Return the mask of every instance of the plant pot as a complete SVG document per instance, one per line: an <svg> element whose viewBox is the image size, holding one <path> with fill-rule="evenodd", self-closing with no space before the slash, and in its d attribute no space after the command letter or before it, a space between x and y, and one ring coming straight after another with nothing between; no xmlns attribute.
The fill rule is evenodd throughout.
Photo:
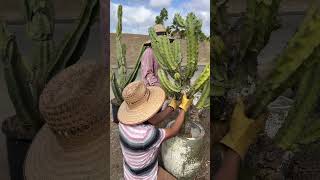
<svg viewBox="0 0 320 180"><path fill-rule="evenodd" d="M205 132L204 128L200 124L196 122L185 122L187 126L191 126L191 133L192 137L188 138L180 135L178 135L166 141L162 144L161 151L162 160L165 168L168 171L173 175L178 178L190 178L196 175L196 172L200 169L204 155L203 150L203 144ZM167 124L167 128L171 126L175 122L172 121Z"/></svg>
<svg viewBox="0 0 320 180"><path fill-rule="evenodd" d="M13 121L17 121L15 116L5 119L2 125L2 130L6 137L6 141L8 157L8 161L11 180L23 180L24 178L23 174L24 164L25 159L28 149L32 142L32 138L34 134L23 135L24 133L19 134L14 131L10 127L11 126L16 123ZM20 128L16 128L16 130L18 129Z"/></svg>
<svg viewBox="0 0 320 180"><path fill-rule="evenodd" d="M111 101L112 109L112 115L113 119L112 117L113 122L118 124L119 122L117 115L119 108L121 104L116 101L116 99L112 99Z"/></svg>

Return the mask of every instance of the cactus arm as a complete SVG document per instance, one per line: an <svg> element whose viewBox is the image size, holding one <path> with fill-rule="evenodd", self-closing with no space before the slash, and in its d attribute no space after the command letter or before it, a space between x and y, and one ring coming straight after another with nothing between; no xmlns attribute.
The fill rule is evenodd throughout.
<svg viewBox="0 0 320 180"><path fill-rule="evenodd" d="M289 42L287 46L283 52L276 60L277 64L274 70L262 84L258 86L255 95L257 101L249 108L248 112L250 112L249 116L255 119L271 101L279 95L287 88L295 82L297 78L311 66L313 65L317 58L313 56L318 56L319 51L320 47L320 5L315 5L310 7L305 18L303 22L300 26L297 32L294 36Z"/></svg>
<svg viewBox="0 0 320 180"><path fill-rule="evenodd" d="M199 46L198 35L198 29L201 29L201 23L193 13L189 13L187 16L186 21L186 27L187 47L187 64L186 68L185 81L189 81L192 77L194 73L197 69L198 59L198 50Z"/></svg>
<svg viewBox="0 0 320 180"><path fill-rule="evenodd" d="M126 45L121 43L122 35L122 6L120 5L119 4L117 13L118 19L116 33L116 54L118 69L118 83L121 89L123 89L126 85L127 79L126 58Z"/></svg>
<svg viewBox="0 0 320 180"><path fill-rule="evenodd" d="M9 34L4 23L0 21L0 57L4 66L4 73L5 79L7 86L8 92L14 106L17 116L22 123L26 126L30 126L36 129L39 125L39 119L33 113L30 102L32 102L32 96L29 90L29 80L31 75L31 71L27 65L23 60L19 52L15 39L13 35Z"/></svg>
<svg viewBox="0 0 320 180"><path fill-rule="evenodd" d="M271 83L267 78L267 82L258 86L254 96L256 98L254 102L250 104L247 111L247 115L252 118L254 119L258 117L265 109L269 103L270 103L274 100L280 95L288 88L292 87L299 79L299 78L303 76L305 72L309 70L315 65L318 60L319 53L319 49L314 51L316 52L312 54L310 58L303 64L293 73L292 73L288 79L282 82L275 87L277 88L273 88Z"/></svg>
<svg viewBox="0 0 320 180"><path fill-rule="evenodd" d="M153 51L158 63L162 69L166 70L167 72L169 69L169 67L167 67L168 61L167 63L165 56L164 58L161 48L161 44L159 43L161 43L155 32L153 28L149 28L149 34L151 41Z"/></svg>
<svg viewBox="0 0 320 180"><path fill-rule="evenodd" d="M201 96L197 104L196 103L196 108L201 109L205 108L209 106L210 106L210 80L208 79L205 83L204 87L203 88ZM209 104L208 102L209 100Z"/></svg>
<svg viewBox="0 0 320 180"><path fill-rule="evenodd" d="M138 71L141 65L141 58L143 54L146 49L147 48L143 45L141 48L139 55L136 61L136 63L133 70L130 74L127 79L127 83L126 81L125 86L127 86L127 85L135 80L138 74Z"/></svg>
<svg viewBox="0 0 320 180"><path fill-rule="evenodd" d="M87 40L89 35L91 25L95 22L95 18L98 14L99 6L98 0L86 0L86 4L81 13L81 16L72 33L65 36L65 38L62 42L59 49L56 51L56 55L49 67L49 75L48 80L61 70L74 62L78 61L84 50L87 44Z"/></svg>
<svg viewBox="0 0 320 180"><path fill-rule="evenodd" d="M319 117L313 117L307 122L311 124L310 125L306 127L305 127L303 135L302 135L296 143L298 145L306 145L314 142L320 139L320 121Z"/></svg>
<svg viewBox="0 0 320 180"><path fill-rule="evenodd" d="M302 78L298 90L294 106L290 110L284 124L279 131L276 136L276 141L282 148L287 149L293 149L292 145L293 146L303 132L304 127L312 125L306 123L310 115L315 109L316 106L319 99L320 83L315 83L320 81L320 63L317 63L311 70L306 72Z"/></svg>
<svg viewBox="0 0 320 180"><path fill-rule="evenodd" d="M187 93L188 97L190 97L194 95L197 91L199 91L200 88L204 86L205 82L209 79L210 79L210 64L206 65L204 69L200 75L192 86L190 91Z"/></svg>
<svg viewBox="0 0 320 180"><path fill-rule="evenodd" d="M111 82L112 90L114 94L115 98L117 102L117 103L121 103L123 100L121 93L122 93L120 88L118 84L118 82L116 78L115 74L113 71L111 78Z"/></svg>
<svg viewBox="0 0 320 180"><path fill-rule="evenodd" d="M163 88L167 90L170 94L176 93L180 93L181 89L182 88L173 81L169 80L165 71L161 69L158 70L158 75L160 82L163 86Z"/></svg>

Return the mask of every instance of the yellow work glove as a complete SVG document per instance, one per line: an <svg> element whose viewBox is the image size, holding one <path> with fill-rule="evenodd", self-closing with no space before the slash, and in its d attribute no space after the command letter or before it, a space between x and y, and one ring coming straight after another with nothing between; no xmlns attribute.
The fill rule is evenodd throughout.
<svg viewBox="0 0 320 180"><path fill-rule="evenodd" d="M182 98L181 104L178 106L185 111L186 113L192 103L192 99L188 99L185 93L184 94Z"/></svg>
<svg viewBox="0 0 320 180"><path fill-rule="evenodd" d="M175 98L173 98L170 102L168 106L173 108L173 110L176 110L177 106L177 102Z"/></svg>
<svg viewBox="0 0 320 180"><path fill-rule="evenodd" d="M241 158L243 159L250 145L255 142L258 135L259 131L263 129L265 124L266 114L264 114L257 119L258 120L249 119L245 114L245 106L242 100L238 98L237 102L238 101L233 111L232 118L230 124L230 129L226 136L221 140L221 143L227 146L233 150L240 155Z"/></svg>

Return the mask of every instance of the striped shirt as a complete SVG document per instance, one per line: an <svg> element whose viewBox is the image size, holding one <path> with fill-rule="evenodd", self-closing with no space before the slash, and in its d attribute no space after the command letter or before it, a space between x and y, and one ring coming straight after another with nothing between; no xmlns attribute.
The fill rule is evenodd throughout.
<svg viewBox="0 0 320 180"><path fill-rule="evenodd" d="M124 159L123 158L124 178L127 180L157 180L158 164L158 158L157 158L160 146L163 141L165 137L165 130L157 128L154 126L149 124L129 125L125 125L119 122L120 136L120 142L123 155Z"/></svg>

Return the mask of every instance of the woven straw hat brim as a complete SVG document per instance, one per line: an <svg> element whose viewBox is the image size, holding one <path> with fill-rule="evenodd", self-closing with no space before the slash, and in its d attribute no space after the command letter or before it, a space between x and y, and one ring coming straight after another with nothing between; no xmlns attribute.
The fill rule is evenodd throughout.
<svg viewBox="0 0 320 180"><path fill-rule="evenodd" d="M107 167L108 159L107 132L98 137L93 141L72 152L68 152L64 151L57 141L55 136L46 124L45 124L36 136L32 144L31 145L26 158L24 171L26 180L106 180L110 178L107 175L108 165Z"/></svg>
<svg viewBox="0 0 320 180"><path fill-rule="evenodd" d="M143 103L135 108L130 110L126 102L124 101L119 108L118 113L118 118L121 123L129 125L139 124L146 121L153 116L159 111L163 104L165 100L165 93L160 87L152 86L148 86L150 87L146 87L150 90L150 94L148 100Z"/></svg>

